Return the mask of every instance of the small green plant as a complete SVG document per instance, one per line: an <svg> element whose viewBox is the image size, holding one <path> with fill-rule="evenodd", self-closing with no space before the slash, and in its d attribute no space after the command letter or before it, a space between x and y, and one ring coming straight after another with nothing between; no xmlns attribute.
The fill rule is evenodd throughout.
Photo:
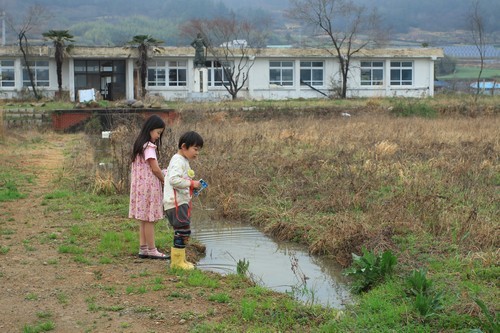
<svg viewBox="0 0 500 333"><path fill-rule="evenodd" d="M33 293L28 293L30 294L27 294L25 298L26 300L35 301L39 299L38 297L39 296Z"/></svg>
<svg viewBox="0 0 500 333"><path fill-rule="evenodd" d="M10 248L5 246L1 246L0 249L0 254L7 254L10 250Z"/></svg>
<svg viewBox="0 0 500 333"><path fill-rule="evenodd" d="M101 308L96 304L95 297L93 296L91 297L89 297L85 300L87 304L89 312L96 312Z"/></svg>
<svg viewBox="0 0 500 333"><path fill-rule="evenodd" d="M425 294L429 292L432 286L432 281L426 278L426 270L420 269L422 270L413 270L411 274L407 279L409 286L409 292L415 296L419 294Z"/></svg>
<svg viewBox="0 0 500 333"><path fill-rule="evenodd" d="M48 311L40 311L42 312L37 312L37 314L36 314L38 318L43 319L51 318L52 317L52 313Z"/></svg>
<svg viewBox="0 0 500 333"><path fill-rule="evenodd" d="M238 260L236 268L237 268L237 274L240 275L244 276L248 272L249 266L250 263L245 258L242 260Z"/></svg>
<svg viewBox="0 0 500 333"><path fill-rule="evenodd" d="M210 295L208 299L211 301L221 303L229 303L230 299L230 296L226 293L218 293L216 294Z"/></svg>
<svg viewBox="0 0 500 333"><path fill-rule="evenodd" d="M68 304L68 299L69 299L68 295L63 292L59 292L56 296L59 302L59 303L64 305Z"/></svg>
<svg viewBox="0 0 500 333"><path fill-rule="evenodd" d="M172 300L176 298L189 299L193 298L192 297L192 296L188 294L184 294L177 292L172 292L167 298L167 299Z"/></svg>
<svg viewBox="0 0 500 333"><path fill-rule="evenodd" d="M408 293L415 296L415 308L418 312L425 320L435 315L440 310L443 308L442 303L442 293L432 291L432 281L427 278L425 270L421 269L422 270L413 270L407 280L409 287Z"/></svg>
<svg viewBox="0 0 500 333"><path fill-rule="evenodd" d="M187 311L182 313L181 312L180 318L186 320L190 320L196 317L195 313L194 313L191 311Z"/></svg>
<svg viewBox="0 0 500 333"><path fill-rule="evenodd" d="M120 327L125 329L131 327L131 324L129 323L124 322L120 324Z"/></svg>
<svg viewBox="0 0 500 333"><path fill-rule="evenodd" d="M255 314L255 311L257 306L257 302L254 300L243 299L241 302L241 313L244 320L249 321L253 319Z"/></svg>
<svg viewBox="0 0 500 333"><path fill-rule="evenodd" d="M134 311L136 313L143 313L154 312L154 308L145 306L141 306L134 308L133 312Z"/></svg>
<svg viewBox="0 0 500 333"><path fill-rule="evenodd" d="M442 293L417 293L415 300L415 308L424 319L427 319L431 317L436 315L437 312L443 308L442 303Z"/></svg>
<svg viewBox="0 0 500 333"><path fill-rule="evenodd" d="M40 323L36 325L32 326L33 325L24 325L23 329L23 333L37 333L50 331L55 329L55 325L53 321L48 321L46 322Z"/></svg>
<svg viewBox="0 0 500 333"><path fill-rule="evenodd" d="M481 321L481 326L484 331L488 333L495 333L500 332L500 326L498 323L498 313L492 314L490 312L485 304L482 300L478 299L473 299L480 308L486 320ZM478 332L484 332L481 330L474 330L470 332L480 333Z"/></svg>
<svg viewBox="0 0 500 333"><path fill-rule="evenodd" d="M362 257L352 253L353 263L350 268L346 269L344 273L345 275L353 277L354 281L352 286L352 290L357 293L369 290L371 287L384 280L385 277L391 275L398 259L389 251L386 251L376 256L372 251L369 251L365 248L361 249L363 253Z"/></svg>
<svg viewBox="0 0 500 333"><path fill-rule="evenodd" d="M84 253L84 249L74 245L61 245L59 248L59 253L72 254L82 254Z"/></svg>

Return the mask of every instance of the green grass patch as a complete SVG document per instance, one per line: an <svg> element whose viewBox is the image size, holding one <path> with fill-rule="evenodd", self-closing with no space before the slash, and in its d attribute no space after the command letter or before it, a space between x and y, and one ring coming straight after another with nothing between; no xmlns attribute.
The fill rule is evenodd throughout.
<svg viewBox="0 0 500 333"><path fill-rule="evenodd" d="M15 170L8 167L0 166L0 202L18 200L26 197L26 193L22 193L25 191L20 191L19 188L24 188L28 184L33 184L34 180L34 176L31 174L27 174L21 173Z"/></svg>
<svg viewBox="0 0 500 333"><path fill-rule="evenodd" d="M18 191L18 187L14 181L6 181L2 183L0 183L0 202L9 201L20 199L26 197L26 194L23 194Z"/></svg>
<svg viewBox="0 0 500 333"><path fill-rule="evenodd" d="M226 293L217 293L209 296L208 299L211 301L219 303L229 303L231 299L230 295L229 295Z"/></svg>
<svg viewBox="0 0 500 333"><path fill-rule="evenodd" d="M479 74L480 68L476 67L457 66L455 73L439 77L438 79L443 80L457 79L470 80L478 79L477 78ZM491 69L485 68L481 74L481 79L500 79L500 69Z"/></svg>
<svg viewBox="0 0 500 333"><path fill-rule="evenodd" d="M8 253L10 250L11 249L7 246L0 246L0 254L4 255Z"/></svg>
<svg viewBox="0 0 500 333"><path fill-rule="evenodd" d="M59 247L59 253L67 254L71 254L80 255L84 253L85 253L85 249L82 248L74 245L62 245L60 246Z"/></svg>
<svg viewBox="0 0 500 333"><path fill-rule="evenodd" d="M198 287L204 287L213 289L218 287L219 283L217 279L212 278L203 272L199 270L191 270L193 271L189 271L189 273L187 277L186 282L189 286Z"/></svg>
<svg viewBox="0 0 500 333"><path fill-rule="evenodd" d="M391 113L397 116L405 117L409 117L414 116L426 118L436 118L438 114L437 110L432 106L424 101L417 100L403 99L396 99L392 108Z"/></svg>
<svg viewBox="0 0 500 333"><path fill-rule="evenodd" d="M172 300L177 298L186 299L192 299L192 296L190 294L186 294L178 292L173 292L169 294L167 298L168 300Z"/></svg>
<svg viewBox="0 0 500 333"><path fill-rule="evenodd" d="M47 321L45 322L40 323L33 325L25 324L23 327L23 333L35 333L48 332L53 330L57 327L53 321Z"/></svg>
<svg viewBox="0 0 500 333"><path fill-rule="evenodd" d="M44 196L45 199L49 200L54 199L58 199L70 197L70 196L74 194L70 191L66 190L56 190L56 191L49 193Z"/></svg>

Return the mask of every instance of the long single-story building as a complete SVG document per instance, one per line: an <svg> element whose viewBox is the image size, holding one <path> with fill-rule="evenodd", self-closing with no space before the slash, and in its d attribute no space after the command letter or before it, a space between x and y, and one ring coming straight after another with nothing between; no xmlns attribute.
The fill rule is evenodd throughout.
<svg viewBox="0 0 500 333"><path fill-rule="evenodd" d="M248 71L248 80L237 97L257 100L272 99L319 98L332 95L341 83L339 60L325 49L265 48L249 58L252 65ZM412 48L398 49L389 48L385 49L365 49L351 57L347 97L426 97L434 95L434 62L444 56L441 48ZM106 100L132 99L137 98L140 84L136 66L137 53L135 49L119 47L88 47L76 46L65 56L62 71L62 88L69 93L71 100L76 100L79 90L95 88ZM151 52L148 67L147 94L162 96L167 100L187 100L195 92L199 92L194 63L194 49L190 47L162 47L158 53ZM17 98L31 88L30 79L18 46L2 46L0 50L0 98ZM30 66L38 91L49 97L53 96L58 90L54 47L48 46L32 46L29 51ZM224 87L225 74L219 62L209 56L206 60L206 95L213 99L227 99L231 97Z"/></svg>

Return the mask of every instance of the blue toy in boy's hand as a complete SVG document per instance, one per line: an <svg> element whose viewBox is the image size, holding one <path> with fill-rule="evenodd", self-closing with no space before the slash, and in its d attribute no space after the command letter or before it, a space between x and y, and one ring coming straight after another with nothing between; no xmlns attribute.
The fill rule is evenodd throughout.
<svg viewBox="0 0 500 333"><path fill-rule="evenodd" d="M199 181L201 185L202 186L198 189L194 190L193 194L196 196L199 195L200 192L207 187L208 187L208 184L202 179L199 180Z"/></svg>

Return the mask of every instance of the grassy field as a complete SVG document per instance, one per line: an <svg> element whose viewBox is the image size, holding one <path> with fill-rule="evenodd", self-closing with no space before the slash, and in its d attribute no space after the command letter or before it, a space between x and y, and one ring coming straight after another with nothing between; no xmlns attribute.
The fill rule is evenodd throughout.
<svg viewBox="0 0 500 333"><path fill-rule="evenodd" d="M238 331L237 321L245 322L249 332L307 331L322 332L464 332L479 328L484 332L498 331L499 267L499 189L500 183L498 98L486 98L475 104L468 97L459 99L405 100L308 101L291 101L283 103L261 102L252 105L182 105L181 120L165 134L160 164L164 166L175 149L176 140L183 131L190 129L200 132L205 140L205 146L193 169L210 184L204 200L216 209L217 217L250 222L274 237L306 244L311 253L326 256L348 268L361 268L353 276L353 282L359 278L366 288L354 297L354 302L341 312L289 303L286 311L274 308L259 298L245 299L235 305L234 316L214 322L206 321L190 327L195 332L221 332ZM127 166L122 154L129 151L137 127L125 123L112 135L113 163L122 171L111 174L96 172L90 147L96 146L89 140L81 141L67 157L70 165L79 164L70 178L62 177L61 191L71 191L71 201L86 208L77 219L86 220L87 216L123 216L126 209L126 184ZM82 244L102 244L105 225L98 228L93 224L89 238ZM117 237L118 254L136 251L131 239ZM384 251L395 256L397 264L389 270L385 263ZM223 289L216 298L236 297L231 290ZM57 197L46 201L56 206L61 204ZM74 241L83 235L74 226ZM25 177L21 175L17 183L22 187ZM292 326L289 321L305 319ZM96 251L93 255L98 258L103 255ZM274 324L270 317L281 319ZM17 171L8 169L10 176Z"/></svg>
<svg viewBox="0 0 500 333"><path fill-rule="evenodd" d="M456 72L452 74L438 77L439 80L477 80L479 73L479 67L457 66ZM500 69L495 69L485 68L481 74L481 79L488 80L500 80Z"/></svg>

